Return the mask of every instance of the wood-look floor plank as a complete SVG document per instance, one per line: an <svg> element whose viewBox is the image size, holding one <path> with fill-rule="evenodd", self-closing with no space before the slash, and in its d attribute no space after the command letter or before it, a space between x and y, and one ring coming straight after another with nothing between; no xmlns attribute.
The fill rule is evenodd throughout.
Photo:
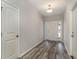
<svg viewBox="0 0 79 59"><path fill-rule="evenodd" d="M63 43L64 42L56 41L52 41L46 40L48 41L45 41L36 47L22 58L20 59L70 59L68 54Z"/></svg>

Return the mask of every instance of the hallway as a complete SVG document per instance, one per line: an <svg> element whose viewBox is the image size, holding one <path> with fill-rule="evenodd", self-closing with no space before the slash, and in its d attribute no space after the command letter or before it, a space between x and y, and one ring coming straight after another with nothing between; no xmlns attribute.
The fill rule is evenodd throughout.
<svg viewBox="0 0 79 59"><path fill-rule="evenodd" d="M70 59L71 57L71 56L75 59L77 59L77 27L77 1L75 0L2 0L1 3L1 18L2 16L1 23L1 50L2 54L1 58L4 59Z"/></svg>
<svg viewBox="0 0 79 59"><path fill-rule="evenodd" d="M65 48L64 43L59 41L54 41L46 40L44 41L38 45L38 46L34 48L21 58L22 59L70 59L68 54Z"/></svg>

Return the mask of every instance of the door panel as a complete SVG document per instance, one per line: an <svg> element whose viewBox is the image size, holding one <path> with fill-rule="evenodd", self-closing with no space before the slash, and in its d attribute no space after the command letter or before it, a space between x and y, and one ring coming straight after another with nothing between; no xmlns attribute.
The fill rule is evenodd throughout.
<svg viewBox="0 0 79 59"><path fill-rule="evenodd" d="M61 21L48 21L46 22L45 23L45 39L57 41L62 41L62 22ZM58 38L58 30L59 32L58 27L59 22L61 22L61 39Z"/></svg>
<svg viewBox="0 0 79 59"><path fill-rule="evenodd" d="M18 50L18 44L17 46L18 42L18 38L15 36L17 35L19 30L18 25L19 27L18 22L18 10L15 8L3 2L2 3L2 18L1 22L3 23L1 23L2 27L1 25L2 29L1 27L2 37L2 59L17 59L18 52L17 48Z"/></svg>
<svg viewBox="0 0 79 59"><path fill-rule="evenodd" d="M17 50L16 42L17 44L16 40L13 39L13 40L6 41L6 57L12 56L12 55L16 53L14 52L17 52L16 48Z"/></svg>

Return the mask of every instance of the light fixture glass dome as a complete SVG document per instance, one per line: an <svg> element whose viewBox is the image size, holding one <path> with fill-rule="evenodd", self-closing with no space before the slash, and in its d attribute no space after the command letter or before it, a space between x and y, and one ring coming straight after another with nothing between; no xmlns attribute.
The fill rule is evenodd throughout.
<svg viewBox="0 0 79 59"><path fill-rule="evenodd" d="M46 13L47 12L48 13L52 13L54 11L51 9L47 9Z"/></svg>

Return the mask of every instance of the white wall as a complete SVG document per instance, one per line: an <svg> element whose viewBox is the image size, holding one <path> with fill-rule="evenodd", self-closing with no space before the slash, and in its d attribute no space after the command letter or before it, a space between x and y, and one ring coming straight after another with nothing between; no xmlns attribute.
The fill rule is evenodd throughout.
<svg viewBox="0 0 79 59"><path fill-rule="evenodd" d="M69 54L70 52L70 15L69 11L66 11L64 19L64 43L67 50Z"/></svg>
<svg viewBox="0 0 79 59"><path fill-rule="evenodd" d="M23 3L20 7L20 27L21 25L20 30L20 38L21 36L20 41L20 54L24 53L25 52L29 49L36 45L38 43L43 40L43 26L42 19L38 12L32 5L28 3L28 0L27 2L23 2Z"/></svg>
<svg viewBox="0 0 79 59"><path fill-rule="evenodd" d="M57 35L58 37L57 32L58 34L58 22L60 21L62 24L62 29L63 27L64 16L62 15L57 15L59 16L55 16L51 17L53 16L49 17L45 17L44 19L46 20L45 23L45 39L57 41L62 41L63 39L63 33L62 34L62 39L58 39ZM63 32L63 29L62 31Z"/></svg>

